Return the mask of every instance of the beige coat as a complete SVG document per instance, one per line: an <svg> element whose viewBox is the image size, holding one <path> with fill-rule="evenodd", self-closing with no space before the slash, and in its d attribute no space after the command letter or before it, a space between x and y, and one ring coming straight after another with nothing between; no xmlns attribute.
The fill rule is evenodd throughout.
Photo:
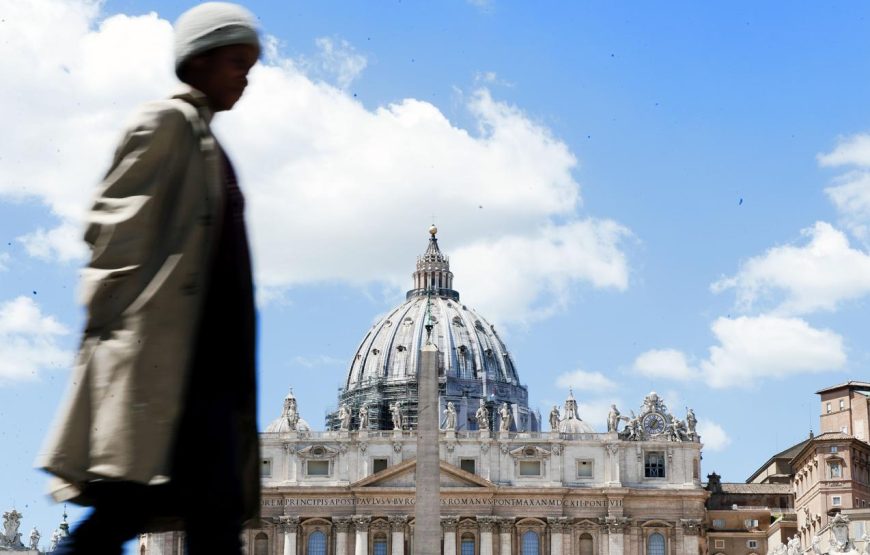
<svg viewBox="0 0 870 555"><path fill-rule="evenodd" d="M153 484L167 481L173 438L181 415L183 396L206 287L204 282L218 234L224 199L219 150L208 126L212 115L200 92L187 88L175 97L143 105L127 129L89 215L85 238L92 249L92 258L82 277L83 298L88 314L83 341L72 374L70 388L37 465L55 476L50 493L57 499L89 503L80 496L83 483L98 478L120 479ZM246 447L245 488L248 505L246 515L252 517L259 491L255 406L242 409L240 430L249 431L237 444Z"/></svg>

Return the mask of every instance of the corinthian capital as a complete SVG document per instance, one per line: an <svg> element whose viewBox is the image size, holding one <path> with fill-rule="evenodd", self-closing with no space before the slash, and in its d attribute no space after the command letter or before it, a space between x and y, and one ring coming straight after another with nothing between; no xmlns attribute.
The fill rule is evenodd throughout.
<svg viewBox="0 0 870 555"><path fill-rule="evenodd" d="M356 531L361 532L367 532L371 521L371 516L367 515L353 515L352 520Z"/></svg>

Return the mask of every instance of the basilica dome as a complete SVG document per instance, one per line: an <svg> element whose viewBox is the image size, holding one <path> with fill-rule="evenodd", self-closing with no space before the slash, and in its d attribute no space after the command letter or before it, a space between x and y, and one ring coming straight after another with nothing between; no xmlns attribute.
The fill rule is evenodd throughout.
<svg viewBox="0 0 870 555"><path fill-rule="evenodd" d="M426 251L417 260L412 289L407 292L405 302L386 313L366 333L351 360L339 403L355 407L352 412L356 415L360 406L370 406L370 427L377 429L391 429L388 413L390 403L402 403L405 421L412 427L416 420L416 382L421 348L429 341L437 347L439 355L439 380L442 406L451 400L459 411L458 430L478 429L473 414L483 399L493 417L493 408L506 401L512 408L515 429L539 430L538 417L528 410L527 390L521 383L509 351L494 327L480 314L460 300L459 293L453 289L453 274L450 270L448 257L441 253L436 235L438 230L432 226ZM337 411L327 417L327 427L336 428Z"/></svg>

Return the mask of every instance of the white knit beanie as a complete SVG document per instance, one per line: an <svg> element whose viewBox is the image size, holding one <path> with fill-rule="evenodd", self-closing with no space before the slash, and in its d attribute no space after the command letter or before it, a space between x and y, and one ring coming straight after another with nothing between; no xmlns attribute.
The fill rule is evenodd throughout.
<svg viewBox="0 0 870 555"><path fill-rule="evenodd" d="M187 60L206 51L223 46L239 44L246 44L254 46L260 50L256 19L247 9L235 4L223 2L207 2L192 8L181 15L175 23L174 36L175 72L179 75L180 69Z"/></svg>

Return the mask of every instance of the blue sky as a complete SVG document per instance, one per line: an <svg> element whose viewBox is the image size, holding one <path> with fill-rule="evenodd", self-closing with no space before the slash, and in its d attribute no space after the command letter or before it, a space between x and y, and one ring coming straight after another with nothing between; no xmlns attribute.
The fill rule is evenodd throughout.
<svg viewBox="0 0 870 555"><path fill-rule="evenodd" d="M612 3L456 2L248 2L268 38L268 49L236 111L218 116L215 127L238 167L248 200L260 302L260 425L278 416L282 397L293 386L304 418L320 428L357 345L375 318L401 301L433 217L463 300L497 324L529 389L530 403L545 413L574 387L582 416L601 431L611 401L627 414L654 388L680 418L691 405L705 437L703 475L716 470L727 481L742 481L769 456L818 430L817 388L866 376L870 247L870 54L866 4L855 2ZM4 449L0 461L0 509L15 505L47 538L62 512L43 496L45 477L30 467L64 389L83 316L74 295L82 259L81 218L126 117L139 102L166 94L173 88L169 25L191 2L13 0L0 7L0 68L9 86L0 91L7 131L0 140L0 408Z"/></svg>

